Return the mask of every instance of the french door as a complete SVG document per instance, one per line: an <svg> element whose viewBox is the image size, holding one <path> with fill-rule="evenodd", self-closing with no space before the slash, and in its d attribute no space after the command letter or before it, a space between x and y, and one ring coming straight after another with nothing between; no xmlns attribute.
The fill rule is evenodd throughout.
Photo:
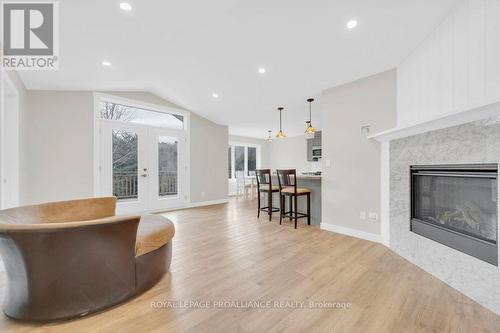
<svg viewBox="0 0 500 333"><path fill-rule="evenodd" d="M181 207L186 204L186 137L185 131L180 130L159 128L131 123L101 120L99 133L100 139L100 183L101 195L112 195L118 198L117 213L122 214L167 209Z"/></svg>

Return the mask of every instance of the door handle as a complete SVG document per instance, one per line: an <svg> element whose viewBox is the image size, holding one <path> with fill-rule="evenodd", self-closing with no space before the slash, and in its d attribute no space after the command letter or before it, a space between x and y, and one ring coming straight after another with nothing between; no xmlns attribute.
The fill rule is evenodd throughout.
<svg viewBox="0 0 500 333"><path fill-rule="evenodd" d="M146 178L144 177L148 177L148 174L141 174L141 177Z"/></svg>

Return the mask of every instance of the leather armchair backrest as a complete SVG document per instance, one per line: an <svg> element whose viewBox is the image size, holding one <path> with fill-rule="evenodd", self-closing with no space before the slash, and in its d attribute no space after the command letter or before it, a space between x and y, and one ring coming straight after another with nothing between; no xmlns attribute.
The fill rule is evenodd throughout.
<svg viewBox="0 0 500 333"><path fill-rule="evenodd" d="M87 199L65 201L13 208L4 210L0 210L0 223L9 224L39 224L84 221L93 220L115 216L116 201L116 197L102 197Z"/></svg>

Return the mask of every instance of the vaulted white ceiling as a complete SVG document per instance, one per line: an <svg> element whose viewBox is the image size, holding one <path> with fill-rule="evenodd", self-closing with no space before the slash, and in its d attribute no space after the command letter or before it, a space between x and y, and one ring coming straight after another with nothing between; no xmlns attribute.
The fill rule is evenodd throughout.
<svg viewBox="0 0 500 333"><path fill-rule="evenodd" d="M21 76L28 89L59 90L148 90L175 103L221 124L229 125L230 133L264 138L269 128L276 132L278 121L277 106L285 106L284 126L289 135L303 133L307 116L307 97L320 97L322 90L397 66L442 20L460 0L177 0L129 0L134 9L128 13L119 9L120 0L60 0L60 71L47 72L22 72ZM353 30L346 29L346 22L355 18L360 24ZM313 118L317 126L320 102L313 107ZM109 60L113 65L108 68L101 66L102 60ZM260 67L266 68L267 72L264 76L257 72ZM219 94L218 100L211 97L214 92Z"/></svg>

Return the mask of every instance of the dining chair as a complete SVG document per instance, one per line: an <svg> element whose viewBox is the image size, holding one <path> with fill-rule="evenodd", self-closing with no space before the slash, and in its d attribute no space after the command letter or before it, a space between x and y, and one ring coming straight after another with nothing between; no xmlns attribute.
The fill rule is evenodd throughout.
<svg viewBox="0 0 500 333"><path fill-rule="evenodd" d="M243 193L245 197L247 194L248 190L251 186L251 184L247 184L244 171L236 171L235 174L236 178L237 190L237 194L238 196Z"/></svg>
<svg viewBox="0 0 500 333"><path fill-rule="evenodd" d="M256 172L255 170L251 171L249 169L248 174L249 175L245 178L249 181L250 187L250 191L253 197L253 195L257 192L256 185L256 181L255 183L256 177Z"/></svg>

